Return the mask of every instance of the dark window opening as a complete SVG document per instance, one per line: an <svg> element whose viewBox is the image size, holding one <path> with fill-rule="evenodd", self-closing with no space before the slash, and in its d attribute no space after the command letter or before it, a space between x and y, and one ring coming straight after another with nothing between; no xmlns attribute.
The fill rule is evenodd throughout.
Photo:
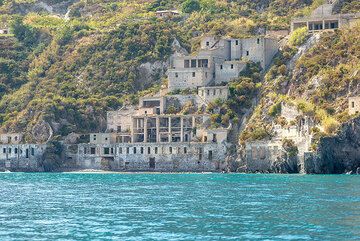
<svg viewBox="0 0 360 241"><path fill-rule="evenodd" d="M152 148L148 147L148 154L151 154L151 149Z"/></svg>
<svg viewBox="0 0 360 241"><path fill-rule="evenodd" d="M96 150L93 146L90 150L90 154L94 155L96 151Z"/></svg>
<svg viewBox="0 0 360 241"><path fill-rule="evenodd" d="M211 160L213 159L213 153L214 152L210 151L208 153L208 159Z"/></svg>
<svg viewBox="0 0 360 241"><path fill-rule="evenodd" d="M110 149L108 148L104 148L104 153L105 155L109 155L110 153Z"/></svg>
<svg viewBox="0 0 360 241"><path fill-rule="evenodd" d="M192 77L195 77L196 75L196 73L194 71L192 74Z"/></svg>
<svg viewBox="0 0 360 241"><path fill-rule="evenodd" d="M246 51L246 55L249 56L249 51Z"/></svg>
<svg viewBox="0 0 360 241"><path fill-rule="evenodd" d="M149 161L149 168L154 169L155 169L156 165L155 158L150 158Z"/></svg>
<svg viewBox="0 0 360 241"><path fill-rule="evenodd" d="M194 60L191 60L191 68L196 68L196 62L198 61Z"/></svg>

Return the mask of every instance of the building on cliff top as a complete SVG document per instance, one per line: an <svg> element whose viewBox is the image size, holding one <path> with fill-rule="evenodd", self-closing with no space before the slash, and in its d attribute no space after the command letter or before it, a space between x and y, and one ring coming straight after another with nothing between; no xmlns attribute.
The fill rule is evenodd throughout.
<svg viewBox="0 0 360 241"><path fill-rule="evenodd" d="M198 53L193 55L173 56L171 60L171 64L168 72L169 84L168 86L170 91L181 89L193 88L225 84L238 77L241 71L244 70L248 61L259 63L264 70L270 65L273 58L279 48L277 40L263 37L242 39L219 38L212 36L207 36L202 39L200 49Z"/></svg>
<svg viewBox="0 0 360 241"><path fill-rule="evenodd" d="M337 1L333 1L327 3L320 6L312 12L311 16L308 17L294 18L291 23L291 32L299 28L306 27L310 33L328 30L332 30L340 28L350 25L350 26L360 19L360 13L344 14L333 14L335 5L337 4Z"/></svg>

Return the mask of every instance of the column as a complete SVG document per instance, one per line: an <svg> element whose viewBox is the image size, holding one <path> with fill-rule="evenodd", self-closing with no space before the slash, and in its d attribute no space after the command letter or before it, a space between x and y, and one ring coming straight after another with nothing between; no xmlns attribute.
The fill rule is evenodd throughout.
<svg viewBox="0 0 360 241"><path fill-rule="evenodd" d="M181 132L180 136L181 134L180 138L181 136L180 142L183 142L184 140L184 122L183 117L180 117Z"/></svg>
<svg viewBox="0 0 360 241"><path fill-rule="evenodd" d="M159 117L156 117L156 142L160 142L160 121Z"/></svg>
<svg viewBox="0 0 360 241"><path fill-rule="evenodd" d="M171 117L169 117L169 140L167 141L172 142L172 136L171 121Z"/></svg>
<svg viewBox="0 0 360 241"><path fill-rule="evenodd" d="M322 21L322 27L323 25L322 29L325 30L325 20Z"/></svg>
<svg viewBox="0 0 360 241"><path fill-rule="evenodd" d="M134 143L135 140L134 135L134 121L135 121L133 117L132 120L132 124L130 132L131 132L131 143Z"/></svg>
<svg viewBox="0 0 360 241"><path fill-rule="evenodd" d="M144 119L144 143L147 143L147 139L148 135L147 130L147 120L148 120L146 116Z"/></svg>

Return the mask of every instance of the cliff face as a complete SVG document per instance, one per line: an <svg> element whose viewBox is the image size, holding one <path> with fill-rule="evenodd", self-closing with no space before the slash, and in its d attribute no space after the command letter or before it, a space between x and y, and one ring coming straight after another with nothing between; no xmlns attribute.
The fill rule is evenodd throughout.
<svg viewBox="0 0 360 241"><path fill-rule="evenodd" d="M320 174L324 174L359 173L360 169L360 116L343 125L339 134L333 137L329 137L323 138L320 141L317 155L314 157L308 158L306 162L307 168L306 172L309 173Z"/></svg>

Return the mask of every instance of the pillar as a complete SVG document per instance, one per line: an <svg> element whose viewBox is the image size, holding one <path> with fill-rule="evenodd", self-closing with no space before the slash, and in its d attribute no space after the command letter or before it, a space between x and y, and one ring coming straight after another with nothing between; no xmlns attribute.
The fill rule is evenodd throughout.
<svg viewBox="0 0 360 241"><path fill-rule="evenodd" d="M148 120L146 116L144 119L144 143L147 143L147 139L148 135L147 130L147 122Z"/></svg>
<svg viewBox="0 0 360 241"><path fill-rule="evenodd" d="M172 142L172 134L171 121L171 117L169 117L169 142Z"/></svg>
<svg viewBox="0 0 360 241"><path fill-rule="evenodd" d="M156 117L156 142L160 142L160 121L159 117Z"/></svg>
<svg viewBox="0 0 360 241"><path fill-rule="evenodd" d="M325 30L325 20L322 21L322 27L323 25L322 29Z"/></svg>
<svg viewBox="0 0 360 241"><path fill-rule="evenodd" d="M183 142L184 140L184 121L183 117L180 117L181 131L180 130L181 134L180 133L181 137L180 142Z"/></svg>
<svg viewBox="0 0 360 241"><path fill-rule="evenodd" d="M135 121L132 117L132 126L130 131L131 133L131 143L134 143L135 140L134 135L134 121Z"/></svg>

